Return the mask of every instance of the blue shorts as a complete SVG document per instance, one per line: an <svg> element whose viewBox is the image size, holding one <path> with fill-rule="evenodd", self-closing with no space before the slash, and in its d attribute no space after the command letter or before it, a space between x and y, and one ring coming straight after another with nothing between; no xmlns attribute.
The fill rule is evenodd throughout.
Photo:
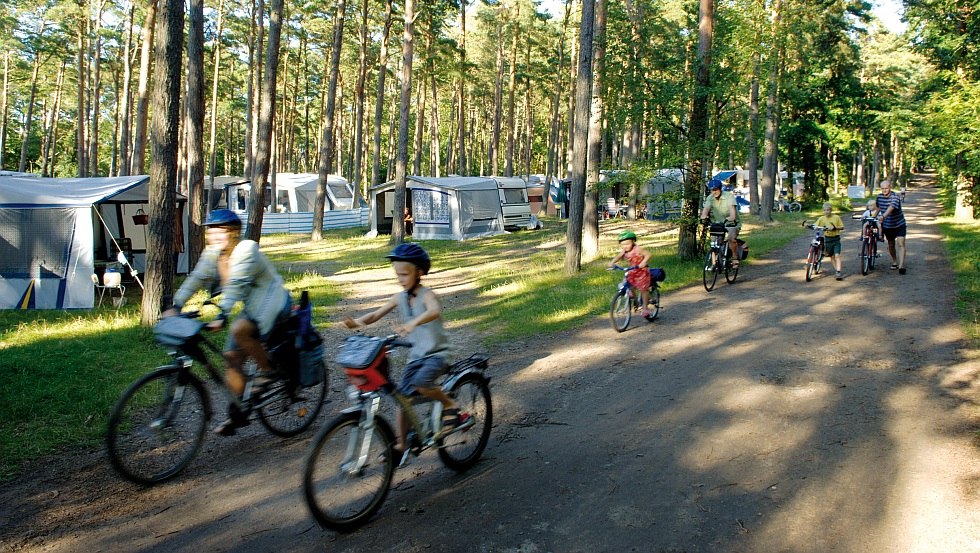
<svg viewBox="0 0 980 553"><path fill-rule="evenodd" d="M448 364L445 358L438 355L432 355L427 357L413 361L407 364L404 370L399 388L400 392L406 395L411 395L415 393L417 388L437 388L436 379L445 373L448 368Z"/></svg>
<svg viewBox="0 0 980 553"><path fill-rule="evenodd" d="M267 333L259 335L259 340L264 343L268 341L275 329L285 322L291 314L292 308L292 302L291 297L287 295L285 304L277 317L272 329ZM224 351L240 351L241 349L235 340L231 332L229 332L226 341ZM250 316L243 310L234 320L243 319L250 321L258 329L260 323Z"/></svg>

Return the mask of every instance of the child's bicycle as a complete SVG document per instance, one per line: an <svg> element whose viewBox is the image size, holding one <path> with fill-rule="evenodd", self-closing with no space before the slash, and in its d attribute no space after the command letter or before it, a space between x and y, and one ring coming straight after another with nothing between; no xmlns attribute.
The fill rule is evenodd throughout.
<svg viewBox="0 0 980 553"><path fill-rule="evenodd" d="M862 275L866 275L875 268L877 259L879 255L877 251L880 238L876 218L855 216L853 218L862 220L862 234L860 250L858 256L861 260L861 269Z"/></svg>
<svg viewBox="0 0 980 553"><path fill-rule="evenodd" d="M247 379L242 399L230 391L222 376L221 350L202 333L206 324L197 319L199 312L193 311L161 319L154 328L157 342L171 349L172 363L156 369L135 381L116 402L109 419L106 437L106 445L111 464L124 478L140 484L151 485L168 480L183 470L195 456L204 440L208 423L214 412L205 383L192 370L195 361L201 364L227 400L245 417L255 414L262 425L275 435L287 437L299 434L313 423L323 405L328 385L327 371L322 359L322 348L318 344L309 351L298 351L295 346L297 322L295 315L274 330L266 345L274 371L263 391L256 388L257 365L249 358L243 368Z"/></svg>
<svg viewBox="0 0 980 553"><path fill-rule="evenodd" d="M615 264L610 270L623 271L623 279L620 283L616 292L612 299L610 309L610 317L613 328L619 332L625 331L631 320L634 312L642 312L644 307L642 303L641 294L630 285L627 279L629 272L640 269L636 266L625 268ZM651 285L649 291L649 301L646 308L649 313L646 317L647 321L651 322L657 317L660 307L660 292L658 283L661 279L662 269L651 269Z"/></svg>
<svg viewBox="0 0 980 553"><path fill-rule="evenodd" d="M488 378L484 373L488 366L488 355L476 354L451 365L441 384L442 389L459 404L460 412L470 415L458 426L442 430L442 404L419 396L405 396L390 382L388 348L412 346L394 335L383 338L357 335L347 339L335 361L343 367L349 382L347 394L353 404L317 434L306 457L303 475L303 488L306 502L312 514L322 526L339 531L350 531L366 523L381 506L388 492L395 468L405 462L410 454L417 456L427 449L435 448L444 466L457 471L465 471L477 462L488 443L492 424L492 406ZM396 437L391 425L379 412L383 396L392 397L409 419L408 449L400 455L395 450Z"/></svg>
<svg viewBox="0 0 980 553"><path fill-rule="evenodd" d="M814 230L814 235L808 247L808 251L805 268L805 280L808 282L812 280L813 276L820 272L824 255L825 232L828 227L816 226L813 224L808 224L805 220L800 224L805 228Z"/></svg>

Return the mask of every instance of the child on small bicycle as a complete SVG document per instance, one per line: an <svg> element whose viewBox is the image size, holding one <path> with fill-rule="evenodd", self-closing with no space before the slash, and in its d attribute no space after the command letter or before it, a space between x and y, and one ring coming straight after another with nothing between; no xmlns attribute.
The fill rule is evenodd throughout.
<svg viewBox="0 0 980 553"><path fill-rule="evenodd" d="M835 277L838 281L843 280L842 271L841 240L840 235L844 225L839 215L831 213L833 208L830 202L823 203L823 214L815 221L814 226L826 227L824 239L824 249L825 255L831 256L832 262L836 272Z"/></svg>
<svg viewBox="0 0 980 553"><path fill-rule="evenodd" d="M627 280L633 288L639 292L642 300L643 309L642 316L646 318L649 314L647 307L649 300L649 291L651 284L651 277L650 272L647 268L651 257L650 253L636 245L637 237L633 231L625 230L618 235L621 252L608 264L611 269L621 259L625 259L630 267L638 267L638 270L630 271L627 275Z"/></svg>
<svg viewBox="0 0 980 553"><path fill-rule="evenodd" d="M877 229L877 237L878 241L884 241L880 220L878 220L879 210L876 201L872 199L867 202L866 209L862 214L862 220L867 222L864 223L865 227L862 228L862 236L863 238L866 227L869 223L867 221L874 218Z"/></svg>
<svg viewBox="0 0 980 553"><path fill-rule="evenodd" d="M342 321L348 329L360 329L381 319L396 307L400 310L402 323L394 330L413 344L408 359L399 388L400 392L407 396L417 393L443 404L441 431L448 431L466 423L470 415L460 411L457 403L436 384L436 379L448 370L448 355L450 348L443 326L439 299L433 291L421 284L421 277L429 272L431 265L430 257L424 249L413 243L404 243L395 247L387 257L391 263L403 291L395 294L382 306L372 312L357 318L345 317ZM395 448L400 456L407 448L408 417L400 408L397 416L398 434Z"/></svg>

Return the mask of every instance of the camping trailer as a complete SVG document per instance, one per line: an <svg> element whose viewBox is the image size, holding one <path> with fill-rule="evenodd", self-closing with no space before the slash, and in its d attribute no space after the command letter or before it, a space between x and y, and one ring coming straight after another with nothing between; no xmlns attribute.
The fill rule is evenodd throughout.
<svg viewBox="0 0 980 553"><path fill-rule="evenodd" d="M427 177L411 176L406 179L406 205L413 219L413 238L418 239L440 239L461 240L504 233L504 223L497 180L489 177ZM372 235L391 233L393 223L395 182L391 181L374 187L370 191L370 215Z"/></svg>
<svg viewBox="0 0 980 553"><path fill-rule="evenodd" d="M529 228L531 211L528 196L527 184L522 178L514 177L492 177L497 182L505 229Z"/></svg>
<svg viewBox="0 0 980 553"><path fill-rule="evenodd" d="M149 176L124 177L50 179L41 178L0 177L0 309L49 309L90 308L94 306L93 275L115 264L117 254L122 251L132 265L142 272L145 266ZM176 235L177 272L188 272L186 198L178 195Z"/></svg>
<svg viewBox="0 0 980 553"><path fill-rule="evenodd" d="M275 175L276 193L276 212L313 212L319 180L319 175L315 173L279 173ZM329 175L326 192L325 210L338 209L350 209L353 199L353 190L347 179L337 175ZM251 187L249 182L238 182L229 185L227 195L230 209L237 211L246 211ZM271 183L267 183L266 207L271 206Z"/></svg>

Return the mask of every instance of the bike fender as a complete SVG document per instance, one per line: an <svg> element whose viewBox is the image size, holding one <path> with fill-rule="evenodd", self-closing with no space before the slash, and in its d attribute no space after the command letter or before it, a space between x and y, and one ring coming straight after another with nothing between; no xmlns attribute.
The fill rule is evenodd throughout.
<svg viewBox="0 0 980 553"><path fill-rule="evenodd" d="M443 390L448 391L464 376L474 374L485 382L489 384L490 378L481 371L476 369L467 369L451 375L443 382L442 386Z"/></svg>
<svg viewBox="0 0 980 553"><path fill-rule="evenodd" d="M358 413L362 410L361 407L357 406L351 406L342 410L338 413L338 417L339 416L345 415L353 413Z"/></svg>

